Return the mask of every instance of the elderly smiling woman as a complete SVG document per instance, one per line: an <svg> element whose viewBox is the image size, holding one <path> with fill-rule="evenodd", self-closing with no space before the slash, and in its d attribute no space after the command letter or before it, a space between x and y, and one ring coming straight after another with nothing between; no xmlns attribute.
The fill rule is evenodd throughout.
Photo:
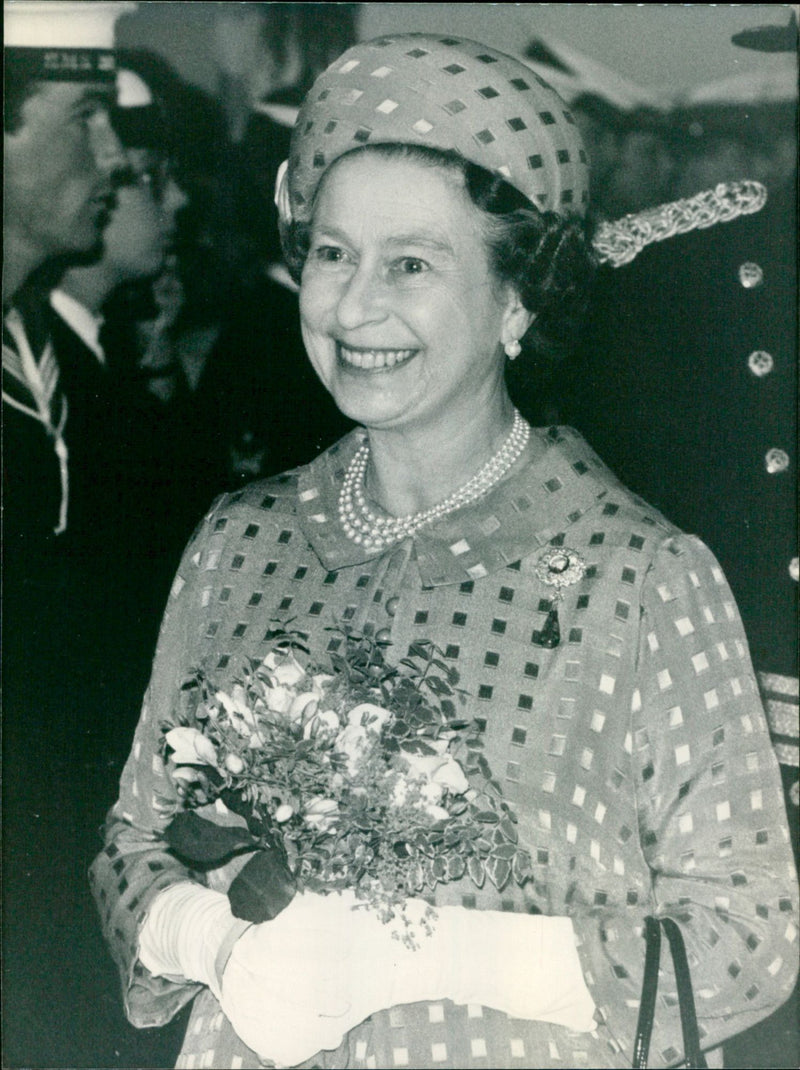
<svg viewBox="0 0 800 1070"><path fill-rule="evenodd" d="M511 403L504 372L520 355L559 349L581 304L593 257L581 223L587 188L586 159L571 117L553 91L516 60L466 40L410 35L356 45L319 78L300 114L278 199L287 260L299 280L303 336L313 365L338 406L361 426L305 468L219 499L187 550L167 609L145 707L93 879L107 936L121 970L128 1015L140 1027L163 1023L196 996L179 1066L461 1067L630 1066L645 956L644 919L651 914L678 922L688 947L703 1046L710 1049L769 1013L791 993L796 958L795 879L775 764L734 599L710 551L626 491L573 430L531 428ZM410 950L369 910L354 911L350 894L298 894L277 918L251 925L233 916L226 893L235 872L227 865L200 877L183 866L164 841L164 800L170 793L159 739L192 668L209 663L222 681L269 651L269 620L292 617L317 663L324 662L335 621L378 639L397 664L420 640L432 640L459 673L468 711L533 864L529 880L503 888L457 880L436 885L434 930ZM683 1041L669 970L657 1011L651 1061L660 1066L680 1061ZM239 820L218 805L213 816L221 824Z"/></svg>

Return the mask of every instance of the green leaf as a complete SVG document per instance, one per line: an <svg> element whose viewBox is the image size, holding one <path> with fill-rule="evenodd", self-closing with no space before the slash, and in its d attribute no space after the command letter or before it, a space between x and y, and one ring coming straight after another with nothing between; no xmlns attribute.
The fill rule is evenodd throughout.
<svg viewBox="0 0 800 1070"><path fill-rule="evenodd" d="M416 658L429 660L432 643L427 640L419 640L411 643L409 650L409 657Z"/></svg>
<svg viewBox="0 0 800 1070"><path fill-rule="evenodd" d="M270 847L258 851L245 865L230 886L228 895L234 916L256 923L272 920L291 902L297 889L296 881L288 869L278 848Z"/></svg>
<svg viewBox="0 0 800 1070"><path fill-rule="evenodd" d="M492 853L492 857L510 861L514 858L517 852L516 845L504 843L494 847Z"/></svg>
<svg viewBox="0 0 800 1070"><path fill-rule="evenodd" d="M219 864L233 855L255 845L258 841L245 829L221 826L200 817L193 811L178 813L170 823L165 832L165 839L172 850L183 859L200 865Z"/></svg>
<svg viewBox="0 0 800 1070"><path fill-rule="evenodd" d="M485 866L488 877L498 890L502 891L511 876L511 863L503 858L491 857L486 860Z"/></svg>
<svg viewBox="0 0 800 1070"><path fill-rule="evenodd" d="M461 855L450 855L447 859L447 864L446 879L449 881L460 879L465 873L466 865L464 859Z"/></svg>
<svg viewBox="0 0 800 1070"><path fill-rule="evenodd" d="M518 842L518 834L514 823L507 814L500 822L500 827L507 839L515 844Z"/></svg>
<svg viewBox="0 0 800 1070"><path fill-rule="evenodd" d="M481 888L485 882L486 873L483 861L475 855L469 857L467 864L467 870L470 878L477 887Z"/></svg>
<svg viewBox="0 0 800 1070"><path fill-rule="evenodd" d="M512 864L512 871L515 882L521 886L533 877L533 871L531 859L529 852L525 851L519 850L514 857Z"/></svg>
<svg viewBox="0 0 800 1070"><path fill-rule="evenodd" d="M475 817L479 822L490 824L497 824L500 820L498 816L494 811L487 810L476 812Z"/></svg>

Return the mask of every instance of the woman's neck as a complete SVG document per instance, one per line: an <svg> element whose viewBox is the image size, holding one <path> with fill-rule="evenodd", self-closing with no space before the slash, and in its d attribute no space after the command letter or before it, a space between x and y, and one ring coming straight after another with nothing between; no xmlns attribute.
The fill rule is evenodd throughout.
<svg viewBox="0 0 800 1070"><path fill-rule="evenodd" d="M370 430L370 460L366 475L366 495L392 516L403 516L429 509L463 485L500 449L512 428L514 408L504 391L493 405L487 407L477 418L443 421L413 430Z"/></svg>

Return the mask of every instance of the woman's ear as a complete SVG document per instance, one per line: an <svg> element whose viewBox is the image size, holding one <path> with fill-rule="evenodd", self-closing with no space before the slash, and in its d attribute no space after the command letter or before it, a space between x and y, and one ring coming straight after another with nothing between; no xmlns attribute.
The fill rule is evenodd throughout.
<svg viewBox="0 0 800 1070"><path fill-rule="evenodd" d="M529 311L523 304L516 290L509 288L508 295L508 302L504 314L500 341L503 346L523 338L529 328L536 318L536 313Z"/></svg>

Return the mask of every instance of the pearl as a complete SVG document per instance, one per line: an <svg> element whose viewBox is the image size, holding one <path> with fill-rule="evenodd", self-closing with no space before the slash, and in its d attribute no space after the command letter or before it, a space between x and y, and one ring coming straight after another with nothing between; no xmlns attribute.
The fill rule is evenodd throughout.
<svg viewBox="0 0 800 1070"><path fill-rule="evenodd" d="M338 502L339 519L345 534L353 541L369 550L382 550L407 537L415 535L420 528L482 497L501 479L521 455L530 437L530 426L515 409L514 420L510 433L496 454L486 462L472 478L441 502L426 510L401 517L378 517L367 506L364 494L364 478L370 455L369 443L365 442L355 454L345 474Z"/></svg>

